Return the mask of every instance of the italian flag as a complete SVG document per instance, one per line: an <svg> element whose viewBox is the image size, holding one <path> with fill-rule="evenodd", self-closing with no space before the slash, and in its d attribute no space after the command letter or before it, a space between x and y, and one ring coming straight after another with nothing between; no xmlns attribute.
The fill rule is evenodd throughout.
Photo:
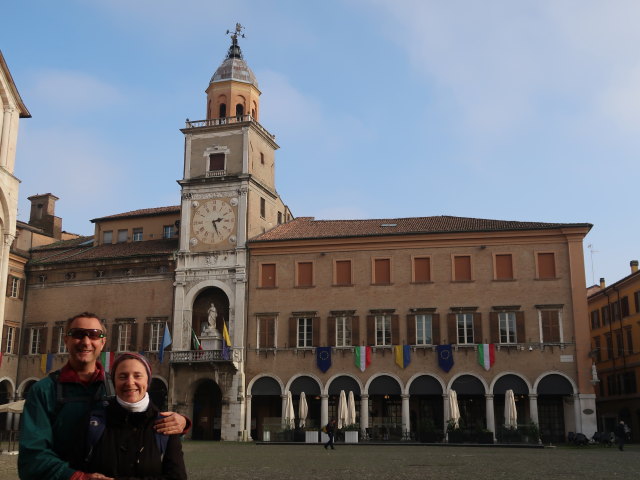
<svg viewBox="0 0 640 480"><path fill-rule="evenodd" d="M494 365L495 361L495 344L479 344L478 346L477 355L478 363L487 371Z"/></svg>
<svg viewBox="0 0 640 480"><path fill-rule="evenodd" d="M371 363L371 347L367 346L356 346L355 349L354 362L356 367L360 369L363 373L366 369Z"/></svg>
<svg viewBox="0 0 640 480"><path fill-rule="evenodd" d="M203 350L200 344L200 342L195 332L192 327L192 340L194 348L194 350Z"/></svg>
<svg viewBox="0 0 640 480"><path fill-rule="evenodd" d="M115 354L114 352L107 352L103 351L100 355L100 361L103 366L105 372L110 372L111 366L112 365L114 360Z"/></svg>

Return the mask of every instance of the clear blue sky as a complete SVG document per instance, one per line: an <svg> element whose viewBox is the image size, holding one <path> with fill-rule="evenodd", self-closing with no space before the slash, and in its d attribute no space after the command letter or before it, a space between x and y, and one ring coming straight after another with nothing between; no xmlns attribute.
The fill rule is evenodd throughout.
<svg viewBox="0 0 640 480"><path fill-rule="evenodd" d="M60 197L56 212L67 231L92 235L91 218L137 209L178 204L182 167L184 119L204 119L205 89L212 74L223 60L230 41L224 32L239 22L247 27L241 43L245 59L256 74L262 91L260 122L277 137L277 189L295 215L322 218L382 218L445 215L527 221L594 223L585 243L587 284L603 276L609 284L630 273L629 260L639 258L640 221L636 220L640 142L640 2L581 0L435 0L326 0L318 1L114 0L95 2L75 0L8 0L2 3L0 45L22 96L34 118L21 122L16 174L21 181L19 219L28 220L28 195L51 192ZM593 245L593 272L588 244Z"/></svg>

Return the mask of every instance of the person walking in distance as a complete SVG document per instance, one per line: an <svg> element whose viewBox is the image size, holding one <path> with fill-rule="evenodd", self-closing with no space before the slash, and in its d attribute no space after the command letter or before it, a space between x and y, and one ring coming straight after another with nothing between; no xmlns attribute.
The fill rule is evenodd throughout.
<svg viewBox="0 0 640 480"><path fill-rule="evenodd" d="M335 419L331 419L329 423L325 426L326 433L328 436L328 440L325 444L323 448L328 449L328 447L331 447L331 449L335 449L334 444L335 433L336 427L336 421Z"/></svg>

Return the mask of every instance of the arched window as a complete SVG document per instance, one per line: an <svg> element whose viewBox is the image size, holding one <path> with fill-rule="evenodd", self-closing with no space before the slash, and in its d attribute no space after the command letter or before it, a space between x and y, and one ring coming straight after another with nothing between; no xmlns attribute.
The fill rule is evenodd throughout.
<svg viewBox="0 0 640 480"><path fill-rule="evenodd" d="M239 117L244 115L244 108L242 104L237 104L236 107L236 116L238 116Z"/></svg>
<svg viewBox="0 0 640 480"><path fill-rule="evenodd" d="M226 105L225 103L221 103L219 107L219 118L226 118Z"/></svg>

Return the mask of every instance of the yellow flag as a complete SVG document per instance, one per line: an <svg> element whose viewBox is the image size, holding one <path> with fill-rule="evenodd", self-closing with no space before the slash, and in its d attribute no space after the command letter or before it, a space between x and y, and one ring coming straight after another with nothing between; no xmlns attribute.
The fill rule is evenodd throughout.
<svg viewBox="0 0 640 480"><path fill-rule="evenodd" d="M403 346L401 345L395 345L394 348L395 358L395 362L400 368L404 368L403 350Z"/></svg>
<svg viewBox="0 0 640 480"><path fill-rule="evenodd" d="M47 355L45 354L41 354L41 358L40 367L43 374L46 374L47 372Z"/></svg>
<svg viewBox="0 0 640 480"><path fill-rule="evenodd" d="M231 345L231 343L229 335L226 324L227 323L223 321L223 337L227 346L230 347Z"/></svg>

